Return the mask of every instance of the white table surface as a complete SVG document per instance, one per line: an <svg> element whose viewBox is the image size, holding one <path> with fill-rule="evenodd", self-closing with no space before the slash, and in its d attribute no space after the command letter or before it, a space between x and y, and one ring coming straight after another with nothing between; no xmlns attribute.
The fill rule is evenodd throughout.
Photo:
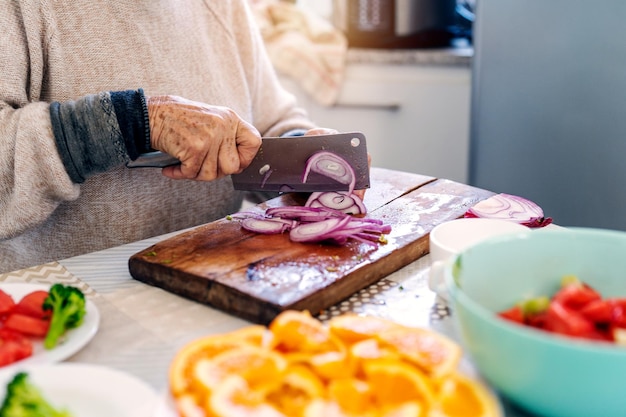
<svg viewBox="0 0 626 417"><path fill-rule="evenodd" d="M176 232L19 271L0 275L0 282L48 282L63 281L80 286L98 308L101 318L99 329L92 341L66 361L89 363L114 368L135 376L151 386L159 396L167 396L167 378L169 363L178 349L192 339L214 333L220 333L246 326L251 323L221 311L134 280L129 273L128 260L132 255L159 241L181 232ZM323 320L335 315L348 311L388 318L403 324L432 328L459 342L455 322L447 304L428 288L429 256L426 255L342 302L322 312L319 317ZM522 417L527 415L504 404L506 416ZM461 361L470 372L475 372L468 357Z"/></svg>

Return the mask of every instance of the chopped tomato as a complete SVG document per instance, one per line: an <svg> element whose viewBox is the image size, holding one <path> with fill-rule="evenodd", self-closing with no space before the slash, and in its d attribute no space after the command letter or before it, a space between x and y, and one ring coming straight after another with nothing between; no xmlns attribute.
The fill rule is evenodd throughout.
<svg viewBox="0 0 626 417"><path fill-rule="evenodd" d="M583 307L591 301L601 300L602 298L601 294L596 291L588 285L581 283L572 283L564 286L554 295L553 300L560 303L562 306L573 309L579 309Z"/></svg>
<svg viewBox="0 0 626 417"><path fill-rule="evenodd" d="M503 318L517 323L524 324L524 315L521 307L517 305L513 307L499 313L499 316Z"/></svg>
<svg viewBox="0 0 626 417"><path fill-rule="evenodd" d="M18 332L3 327L0 331L0 366L5 366L26 358L32 355L33 351L32 341L26 336Z"/></svg>
<svg viewBox="0 0 626 417"><path fill-rule="evenodd" d="M523 324L555 333L594 340L611 341L618 343L626 343L626 298L603 299L600 293L590 286L580 281L574 276L564 276L562 282L562 288L551 298L539 297L529 300L535 303L529 306L528 301L517 303L523 307L514 307L498 313L500 316L519 322L519 315L523 315ZM524 309L525 305L533 308ZM544 300L540 304L537 300Z"/></svg>
<svg viewBox="0 0 626 417"><path fill-rule="evenodd" d="M542 329L546 329L548 318L547 308L546 311L545 311L531 315L526 318L526 324L536 328Z"/></svg>
<svg viewBox="0 0 626 417"><path fill-rule="evenodd" d="M44 290L36 290L26 295L18 302L14 308L14 312L37 318L45 318L51 316L51 310L47 311L43 309L43 304L48 295L48 292Z"/></svg>
<svg viewBox="0 0 626 417"><path fill-rule="evenodd" d="M574 310L565 306L559 302L553 300L550 304L546 313L545 329L553 332L576 337L589 337L595 333L595 328L594 323L582 316L581 314Z"/></svg>
<svg viewBox="0 0 626 417"><path fill-rule="evenodd" d="M7 314L11 312L15 305L14 299L13 299L11 295L0 289L0 315L2 315Z"/></svg>
<svg viewBox="0 0 626 417"><path fill-rule="evenodd" d="M612 314L611 323L617 327L626 329L626 299L613 299L609 300L612 307Z"/></svg>
<svg viewBox="0 0 626 417"><path fill-rule="evenodd" d="M607 324L612 321L613 313L613 307L609 300L595 300L588 303L580 309L580 313L586 318L590 320L595 323L602 324Z"/></svg>
<svg viewBox="0 0 626 417"><path fill-rule="evenodd" d="M49 329L50 321L48 320L17 313L12 313L7 318L4 324L4 328L14 330L23 334L36 337L44 337Z"/></svg>

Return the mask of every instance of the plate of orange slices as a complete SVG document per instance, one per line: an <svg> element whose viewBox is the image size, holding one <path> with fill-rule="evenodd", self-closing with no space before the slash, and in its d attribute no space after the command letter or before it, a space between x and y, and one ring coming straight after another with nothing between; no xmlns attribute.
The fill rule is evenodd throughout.
<svg viewBox="0 0 626 417"><path fill-rule="evenodd" d="M207 336L191 341L179 350L170 364L168 402L180 417L237 416L297 417L375 417L446 416L457 415L460 409L466 417L500 417L504 415L498 398L480 379L463 371L461 366L462 351L459 345L447 337L430 329L410 327L377 317L346 314L331 318L327 323L323 323L305 311L290 310L280 313L268 326L252 325L227 333Z"/></svg>

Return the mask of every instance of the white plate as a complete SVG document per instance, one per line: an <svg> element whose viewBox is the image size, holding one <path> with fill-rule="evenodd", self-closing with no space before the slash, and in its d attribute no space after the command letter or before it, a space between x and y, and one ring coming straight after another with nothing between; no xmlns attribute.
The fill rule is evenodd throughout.
<svg viewBox="0 0 626 417"><path fill-rule="evenodd" d="M98 309L88 298L86 301L86 312L83 323L78 327L68 331L63 341L54 348L47 351L43 345L43 341L33 339L33 355L28 358L0 368L2 370L12 368L18 365L45 364L59 362L69 357L81 349L93 338L97 331L100 321L100 317ZM16 303L25 295L36 290L43 290L48 291L51 285L24 283L1 283L0 289L11 295Z"/></svg>
<svg viewBox="0 0 626 417"><path fill-rule="evenodd" d="M68 410L73 416L80 417L153 417L158 400L158 396L152 388L142 381L135 377L120 371L102 366L91 365L79 363L60 363L45 365L33 365L21 368L27 372L32 383L38 387L48 402L56 408ZM18 369L0 371L0 398L4 399L6 392L6 385L12 380Z"/></svg>

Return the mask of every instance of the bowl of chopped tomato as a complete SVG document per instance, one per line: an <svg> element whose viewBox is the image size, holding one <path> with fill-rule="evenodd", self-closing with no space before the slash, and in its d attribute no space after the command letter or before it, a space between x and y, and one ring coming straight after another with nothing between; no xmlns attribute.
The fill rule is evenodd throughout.
<svg viewBox="0 0 626 417"><path fill-rule="evenodd" d="M626 417L626 232L591 228L557 228L526 231L511 235L494 237L470 247L450 260L444 271L445 281L462 342L472 361L485 379L501 394L520 407L536 415L548 417Z"/></svg>

